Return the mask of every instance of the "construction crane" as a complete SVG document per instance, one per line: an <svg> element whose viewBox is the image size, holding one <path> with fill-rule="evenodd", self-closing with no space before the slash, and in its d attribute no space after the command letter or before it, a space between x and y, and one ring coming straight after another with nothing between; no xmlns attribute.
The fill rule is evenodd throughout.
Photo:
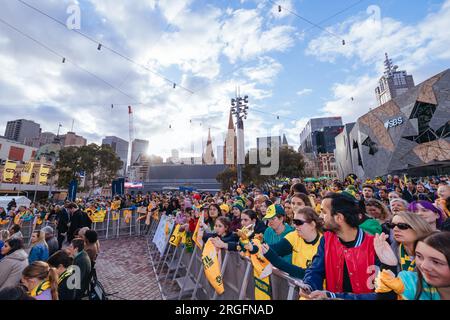
<svg viewBox="0 0 450 320"><path fill-rule="evenodd" d="M129 122L129 142L131 147L132 142L134 139L134 131L133 114L132 107L130 106L128 106Z"/></svg>
<svg viewBox="0 0 450 320"><path fill-rule="evenodd" d="M129 146L128 150L127 161L130 168L132 165L131 161L132 155L132 145L134 138L134 127L133 114L132 107L130 106L128 106L129 122ZM130 174L129 170L127 170L128 175Z"/></svg>

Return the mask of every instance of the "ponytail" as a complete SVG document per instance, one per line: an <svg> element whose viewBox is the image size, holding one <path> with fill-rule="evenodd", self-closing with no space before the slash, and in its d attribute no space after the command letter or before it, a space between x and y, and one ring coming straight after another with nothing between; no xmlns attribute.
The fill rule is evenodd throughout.
<svg viewBox="0 0 450 320"><path fill-rule="evenodd" d="M52 298L52 300L59 300L58 291L58 280L59 278L55 268L50 267L49 270L49 280Z"/></svg>

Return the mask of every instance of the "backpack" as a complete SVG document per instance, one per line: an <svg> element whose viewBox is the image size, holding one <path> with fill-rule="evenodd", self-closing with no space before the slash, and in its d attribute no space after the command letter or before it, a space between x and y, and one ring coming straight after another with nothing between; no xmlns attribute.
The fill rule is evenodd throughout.
<svg viewBox="0 0 450 320"><path fill-rule="evenodd" d="M90 281L88 295L89 300L108 300L106 291L105 290L103 286L98 279L97 276L95 269L93 269L93 273Z"/></svg>

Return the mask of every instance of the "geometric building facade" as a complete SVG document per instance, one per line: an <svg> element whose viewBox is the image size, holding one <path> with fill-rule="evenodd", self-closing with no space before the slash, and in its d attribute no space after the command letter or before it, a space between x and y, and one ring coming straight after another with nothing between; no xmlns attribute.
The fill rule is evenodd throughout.
<svg viewBox="0 0 450 320"><path fill-rule="evenodd" d="M410 89L405 93L387 102L359 118L350 132L343 132L347 139L337 136L336 157L339 162L346 161L340 165L340 176L352 173L364 179L389 174L396 174L407 173L411 176L450 173L450 69L441 73ZM352 168L351 172L345 172L350 168ZM346 145L342 145L345 141Z"/></svg>

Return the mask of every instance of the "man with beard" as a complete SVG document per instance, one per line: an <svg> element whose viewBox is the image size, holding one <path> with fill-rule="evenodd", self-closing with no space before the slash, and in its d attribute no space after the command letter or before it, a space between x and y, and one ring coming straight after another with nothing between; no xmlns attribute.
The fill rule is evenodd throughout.
<svg viewBox="0 0 450 320"><path fill-rule="evenodd" d="M366 233L358 227L360 222L359 217L360 210L355 199L345 194L334 194L326 195L322 202L322 208L326 231L322 238L316 255L313 260L311 265L306 271L303 281L305 285L301 295L310 299L322 299L331 298L361 300L371 300L376 299L373 282L378 268L381 264L375 252L374 245L374 237ZM323 290L324 279L326 282L326 290Z"/></svg>

